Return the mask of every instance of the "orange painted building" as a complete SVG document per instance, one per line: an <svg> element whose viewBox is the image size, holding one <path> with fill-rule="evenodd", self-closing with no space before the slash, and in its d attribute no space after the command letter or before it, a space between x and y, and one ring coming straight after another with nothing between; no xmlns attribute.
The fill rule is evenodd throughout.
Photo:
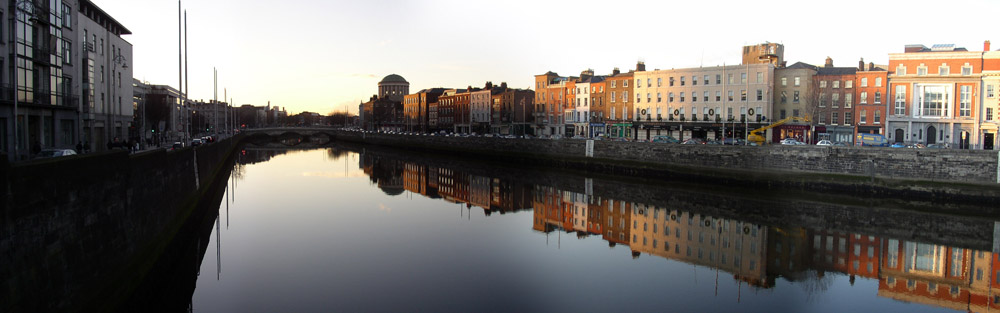
<svg viewBox="0 0 1000 313"><path fill-rule="evenodd" d="M854 115L857 127L857 133L880 134L884 134L885 119L889 102L887 97L888 77L888 71L880 67L876 67L873 63L864 64L863 58L860 62L854 83Z"/></svg>

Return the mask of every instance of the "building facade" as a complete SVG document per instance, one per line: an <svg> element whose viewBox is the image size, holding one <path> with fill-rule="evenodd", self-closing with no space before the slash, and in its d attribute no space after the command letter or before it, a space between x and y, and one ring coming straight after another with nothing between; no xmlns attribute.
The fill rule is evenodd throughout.
<svg viewBox="0 0 1000 313"><path fill-rule="evenodd" d="M903 53L889 53L889 94L892 111L887 117L886 128L890 142L929 144L945 144L955 148L982 148L980 133L977 128L980 111L979 93L982 85L983 53L970 51L950 45L936 45L931 48L920 45L907 45Z"/></svg>
<svg viewBox="0 0 1000 313"><path fill-rule="evenodd" d="M782 120L792 117L810 118L810 122L798 121L788 122L773 129L771 138L772 142L778 142L786 138L794 138L803 142L813 142L813 117L811 110L814 106L813 95L817 93L813 82L818 69L815 66L800 62L796 63L790 66L776 69L773 97L774 110L770 113L774 120Z"/></svg>
<svg viewBox="0 0 1000 313"><path fill-rule="evenodd" d="M73 83L74 89L79 90L82 96L80 105L82 132L82 140L92 142L100 150L107 147L106 143L127 141L129 127L133 121L133 108L131 98L133 94L131 80L132 76L132 45L121 37L132 33L89 0L81 0L76 27L76 43L71 50L76 52L70 59L76 58L80 60L80 87Z"/></svg>
<svg viewBox="0 0 1000 313"><path fill-rule="evenodd" d="M856 78L857 67L835 67L831 58L827 57L824 66L817 68L817 73L814 78L817 92L815 104L812 110L816 125L817 140L830 140L834 142L853 143L854 133L854 101L855 93L854 82Z"/></svg>
<svg viewBox="0 0 1000 313"><path fill-rule="evenodd" d="M887 102L888 71L883 68L875 66L873 63L865 64L862 58L859 65L856 75L854 97L857 100L855 106L855 116L857 128L857 133L880 134L885 134L884 127L888 101Z"/></svg>
<svg viewBox="0 0 1000 313"><path fill-rule="evenodd" d="M638 131L636 139L649 140L658 135L669 135L681 140L692 138L719 140L726 138L745 138L747 131L767 125L772 107L772 97L774 73L774 66L769 63L648 71L638 71L634 72L635 120Z"/></svg>

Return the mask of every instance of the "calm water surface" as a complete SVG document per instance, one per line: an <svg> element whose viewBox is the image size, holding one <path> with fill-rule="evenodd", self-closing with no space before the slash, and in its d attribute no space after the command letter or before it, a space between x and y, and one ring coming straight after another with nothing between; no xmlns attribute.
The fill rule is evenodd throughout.
<svg viewBox="0 0 1000 313"><path fill-rule="evenodd" d="M201 266L191 305L194 312L479 311L533 312L546 311L620 312L624 311L883 312L983 311L1000 309L994 303L995 258L983 242L932 242L882 235L886 231L846 223L830 229L808 225L780 225L787 218L766 213L742 217L714 209L745 201L723 198L722 203L685 201L701 198L653 188L646 199L639 184L623 188L628 192L607 192L604 181L566 175L407 159L407 155L326 149L287 151L247 148L233 173ZM985 221L979 224L992 231L992 221ZM903 228L895 233L919 232Z"/></svg>

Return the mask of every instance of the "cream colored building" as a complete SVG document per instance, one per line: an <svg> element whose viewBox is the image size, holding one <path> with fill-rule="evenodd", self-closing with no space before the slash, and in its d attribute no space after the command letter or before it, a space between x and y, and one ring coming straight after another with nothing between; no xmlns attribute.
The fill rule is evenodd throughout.
<svg viewBox="0 0 1000 313"><path fill-rule="evenodd" d="M635 101L634 120L639 126L638 139L650 139L657 135L669 135L681 140L693 137L719 141L725 137L745 138L745 132L768 124L772 115L772 93L775 67L769 63L662 70L634 72L634 91Z"/></svg>
<svg viewBox="0 0 1000 313"><path fill-rule="evenodd" d="M1000 101L1000 68L994 68L988 67L983 69L982 76L982 85L980 89L981 104L979 115L979 130L982 141L982 145L983 149L997 149L998 143L998 119L1000 119L1000 107L997 106ZM985 63L991 63L995 64L1000 63L1000 51L985 51L983 57Z"/></svg>

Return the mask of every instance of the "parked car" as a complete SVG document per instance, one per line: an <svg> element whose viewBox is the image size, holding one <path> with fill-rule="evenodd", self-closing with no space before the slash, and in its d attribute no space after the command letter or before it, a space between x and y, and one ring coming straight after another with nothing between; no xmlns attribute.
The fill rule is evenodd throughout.
<svg viewBox="0 0 1000 313"><path fill-rule="evenodd" d="M900 142L895 142L897 143L894 143L889 147L894 148L906 148L906 145Z"/></svg>
<svg viewBox="0 0 1000 313"><path fill-rule="evenodd" d="M665 143L679 143L681 142L677 139L671 136L662 135L660 136L655 136L652 138L652 142Z"/></svg>
<svg viewBox="0 0 1000 313"><path fill-rule="evenodd" d="M63 156L76 155L75 151L71 149L44 149L39 152L34 158L48 158L59 157Z"/></svg>
<svg viewBox="0 0 1000 313"><path fill-rule="evenodd" d="M199 146L203 143L201 138L196 138L192 140L191 145L192 146Z"/></svg>
<svg viewBox="0 0 1000 313"><path fill-rule="evenodd" d="M779 143L782 145L805 145L805 143L799 141L794 138L785 138Z"/></svg>
<svg viewBox="0 0 1000 313"><path fill-rule="evenodd" d="M737 138L727 138L721 142L725 145L746 145L746 141L745 139Z"/></svg>
<svg viewBox="0 0 1000 313"><path fill-rule="evenodd" d="M697 138L691 138L686 140L681 144L688 145L693 145L702 144L706 144L706 143L703 139Z"/></svg>
<svg viewBox="0 0 1000 313"><path fill-rule="evenodd" d="M818 146L831 146L835 144L829 140L821 140L815 144Z"/></svg>
<svg viewBox="0 0 1000 313"><path fill-rule="evenodd" d="M183 148L183 146L182 142L174 142L172 145L171 149L174 150L178 149Z"/></svg>
<svg viewBox="0 0 1000 313"><path fill-rule="evenodd" d="M931 149L948 149L949 147L945 144L936 143L934 144L930 144L926 146L926 148Z"/></svg>

